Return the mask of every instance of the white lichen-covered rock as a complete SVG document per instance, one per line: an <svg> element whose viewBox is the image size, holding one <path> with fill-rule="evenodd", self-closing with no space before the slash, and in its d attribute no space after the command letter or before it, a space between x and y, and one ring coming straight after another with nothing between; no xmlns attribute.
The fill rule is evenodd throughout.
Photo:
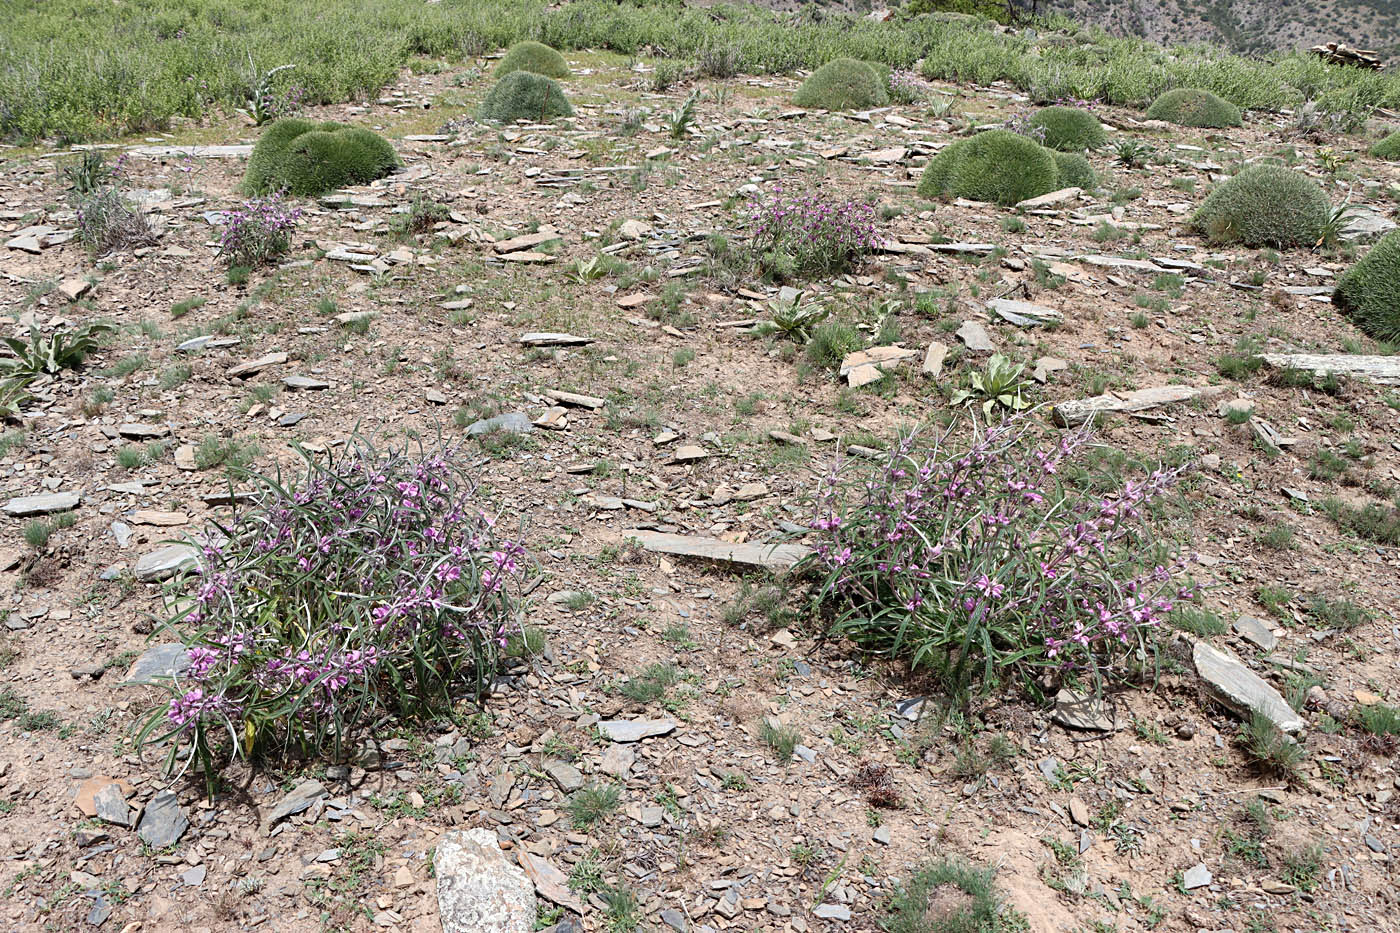
<svg viewBox="0 0 1400 933"><path fill-rule="evenodd" d="M534 887L524 871L509 860L499 846L495 833L486 828L447 832L438 842L433 856L440 918L444 933L531 933L536 917L536 901Z"/></svg>

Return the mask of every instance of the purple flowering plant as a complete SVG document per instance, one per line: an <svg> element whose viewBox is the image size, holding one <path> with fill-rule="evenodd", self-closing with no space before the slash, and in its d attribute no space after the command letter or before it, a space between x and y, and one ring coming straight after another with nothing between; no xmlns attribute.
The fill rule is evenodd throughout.
<svg viewBox="0 0 1400 933"><path fill-rule="evenodd" d="M836 465L819 484L812 527L817 537L811 564L822 576L817 599L832 611L833 631L868 649L936 673L954 695L963 697L1018 679L1035 692L1045 680L1091 682L1097 690L1144 666L1155 631L1179 601L1194 599L1195 589L1184 577L1185 561L1174 556L1162 537L1157 505L1180 478L1181 469L1159 469L1101 495L1070 480L1085 475L1078 465L1093 436L1083 429L1048 447L1035 444L1028 416L1017 416L976 435L969 446L954 446L951 426L927 437L917 432L902 438L877 467Z"/></svg>
<svg viewBox="0 0 1400 933"><path fill-rule="evenodd" d="M760 202L754 210L751 246L760 266L767 272L779 279L837 273L873 250L880 244L873 203L860 200L835 197L822 193L788 194L776 187L773 196Z"/></svg>
<svg viewBox="0 0 1400 933"><path fill-rule="evenodd" d="M257 267L271 261L290 249L291 233L302 213L301 208L288 205L279 192L268 196L250 199L240 206L224 213L225 225L220 239L219 252L231 266Z"/></svg>
<svg viewBox="0 0 1400 933"><path fill-rule="evenodd" d="M888 88L892 100L902 104L914 104L923 100L928 96L930 86L915 71L896 69L891 71L888 81Z"/></svg>
<svg viewBox="0 0 1400 933"><path fill-rule="evenodd" d="M259 477L252 503L207 537L197 573L174 584L184 605L165 625L185 642L188 668L165 682L171 698L145 718L137 744L169 743L169 770L186 748L210 781L228 756L252 759L289 751L344 760L372 730L397 717L431 717L450 713L457 698L483 695L509 638L518 635L518 593L528 564L522 545L503 536L478 498L456 449L376 452L361 441L336 459L303 453L305 469L298 482L283 486L280 475Z"/></svg>

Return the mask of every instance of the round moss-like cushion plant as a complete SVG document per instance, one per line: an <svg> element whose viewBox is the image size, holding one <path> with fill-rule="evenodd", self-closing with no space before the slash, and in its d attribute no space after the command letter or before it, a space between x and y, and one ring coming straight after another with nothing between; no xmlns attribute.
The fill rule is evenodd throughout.
<svg viewBox="0 0 1400 933"><path fill-rule="evenodd" d="M1152 102L1146 113L1148 119L1160 120L1183 126L1203 128L1216 128L1241 126L1242 116L1239 108L1207 91L1187 88L1178 88L1163 93Z"/></svg>
<svg viewBox="0 0 1400 933"><path fill-rule="evenodd" d="M796 106L830 110L845 110L882 106L888 103L888 92L877 71L868 63L849 58L835 58L816 70L798 89L793 99Z"/></svg>
<svg viewBox="0 0 1400 933"><path fill-rule="evenodd" d="M260 195L279 191L292 196L313 196L349 185L365 184L388 175L400 164L392 145L382 137L367 130L332 122L319 123L287 117L272 124L253 148L243 182L245 193Z"/></svg>
<svg viewBox="0 0 1400 933"><path fill-rule="evenodd" d="M1057 167L1058 175L1057 188L1079 187L1087 190L1097 186L1097 176L1087 159L1082 154L1055 151L1051 152Z"/></svg>
<svg viewBox="0 0 1400 933"><path fill-rule="evenodd" d="M1333 303L1347 314L1362 331L1379 340L1400 343L1400 231L1394 231L1381 238L1366 255L1338 279L1333 295Z"/></svg>
<svg viewBox="0 0 1400 933"><path fill-rule="evenodd" d="M573 115L573 110L558 83L550 78L527 71L517 71L506 75L489 91L478 111L478 119L490 122L511 123L519 120L546 122L556 118Z"/></svg>
<svg viewBox="0 0 1400 933"><path fill-rule="evenodd" d="M1222 244L1237 243L1252 247L1268 246L1281 248L1315 244L1321 236L1330 216L1330 204L1326 195L1318 185L1300 174L1279 166L1257 165L1246 168L1214 189L1190 219L1190 226L1213 242Z"/></svg>
<svg viewBox="0 0 1400 933"><path fill-rule="evenodd" d="M1010 205L1057 189L1060 172L1052 152L1028 137L1006 130L989 130L947 146L926 165L918 186L918 195L930 201L946 195Z"/></svg>
<svg viewBox="0 0 1400 933"><path fill-rule="evenodd" d="M1388 135L1373 145L1370 150L1370 154L1375 157L1389 161L1400 161L1400 129Z"/></svg>
<svg viewBox="0 0 1400 933"><path fill-rule="evenodd" d="M1056 151L1071 152L1102 147L1106 142L1107 137L1098 119L1087 111L1065 106L1051 106L1040 110L1031 116L1029 123L1031 127L1043 128L1045 132L1043 145Z"/></svg>
<svg viewBox="0 0 1400 933"><path fill-rule="evenodd" d="M552 78L560 78L568 76L570 71L562 55L552 47L536 41L528 40L513 45L503 57L496 70L496 74L498 78L517 71L524 71Z"/></svg>

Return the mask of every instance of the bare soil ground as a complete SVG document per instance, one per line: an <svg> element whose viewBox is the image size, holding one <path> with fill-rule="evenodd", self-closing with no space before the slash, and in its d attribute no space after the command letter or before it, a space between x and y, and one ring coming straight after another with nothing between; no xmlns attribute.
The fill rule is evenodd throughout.
<svg viewBox="0 0 1400 933"><path fill-rule="evenodd" d="M1400 476L1395 392L1355 380L1335 394L1270 384L1264 370L1225 380L1214 362L1246 340L1271 351L1356 352L1371 346L1329 304L1283 288L1328 285L1348 262L1335 252L1215 250L1179 227L1224 165L1278 152L1334 191L1392 215L1380 186L1400 178L1353 139L1330 144L1350 161L1327 173L1312 142L1286 137L1283 117L1259 116L1231 132L1118 128L1153 145L1161 158L1139 170L1091 155L1102 189L1015 225L1015 212L981 204L926 204L912 191L923 159L963 128L1029 108L1004 88L936 87L956 103L948 120L913 105L862 116L790 112L795 80L738 78L650 92L648 75L617 56L571 55L574 121L501 131L463 122L440 140L414 140L467 113L489 85L489 66L406 75L377 102L314 112L383 131L398 144L407 171L357 192L368 206L309 205L287 264L229 286L205 214L236 205L242 159L131 157L125 171L163 230L158 247L92 259L75 242L0 255L0 305L15 321L112 320L122 331L85 369L40 386L19 441L0 455L3 497L80 490L77 522L34 551L8 516L1 588L9 605L3 680L30 711L0 723L0 911L8 930L438 929L430 851L444 830L481 825L586 883L591 871L637 890L646 929L876 930L885 896L912 867L948 853L992 866L1031 930L1395 930L1396 748L1320 719L1397 693L1398 554L1344 533L1316 506L1325 496L1380 502ZM1294 443L1270 452L1208 401L1105 420L1102 443L1136 458L1212 458L1187 488L1180 534L1200 556L1210 609L1265 618L1281 639L1271 661L1232 634L1212 636L1284 690L1313 691L1301 778L1284 782L1256 772L1236 745L1238 719L1206 698L1193 674L1168 656L1157 682L1112 698L1119 730L1091 741L1051 724L1048 711L1016 698L985 700L966 715L911 721L895 709L929 685L814 635L797 618L731 611L744 580L730 568L645 554L624 546L627 530L651 525L753 541L807 518L803 498L842 443L888 441L896 430L942 412L977 360L951 334L965 319L983 322L997 347L1018 361L1065 360L1035 397L1048 402L1167 384L1224 385ZM152 852L128 829L85 817L74 798L93 777L120 778L141 807L163 786L157 762L124 741L155 693L119 683L164 608L159 585L102 576L220 513L200 498L227 487L221 468L181 469L177 448L255 441L258 469L294 462L292 442L325 447L352 434L459 438L463 424L497 412L545 413L551 388L606 398L603 410L569 409L566 429L471 445L483 481L549 574L526 613L548 638L547 653L503 682L472 729L386 735L382 767L330 771L315 762L234 774L236 791L209 802L196 781L174 786L191 826L173 848ZM804 287L871 331L893 307L904 347L955 346L937 380L919 375L918 360L868 390L848 390L789 342L744 333L776 290L716 252L742 252L749 209L738 189L782 185L878 198L883 237L926 247L941 239L1003 246L988 257L917 251L875 256L848 275ZM0 231L73 225L51 151L0 153ZM565 793L544 767L558 760L622 787L621 807L586 831L572 827ZM629 765L593 726L612 716L675 720L674 732L636 744ZM985 300L1004 294L1062 311L1059 328L1020 330L989 315ZM684 676L664 699L641 707L616 688L647 665L670 660ZM169 444L134 469L117 465L121 424L167 425ZM331 796L268 831L260 824L286 791L307 776L324 779ZM419 193L450 206L455 219L420 235L395 236L391 226ZM888 765L902 805L875 810L849 779L865 760ZM1082 255L1168 257L1202 265L1177 277L1085 264ZM540 228L559 231L536 264L500 260L489 242ZM257 132L235 120L183 128L155 144L252 142ZM1308 612L1314 596L1348 600L1375 615L1346 632ZM757 736L765 715L800 730L802 754L783 762ZM696 132L675 141L659 122L698 86ZM587 347L540 351L519 344L527 331L565 331L595 339ZM627 267L593 281L569 271L614 243ZM584 930L629 929L598 897L585 895ZM187 354L176 345L202 331L239 338L233 345ZM344 244L382 260L365 272L324 256ZM290 360L239 380L227 368L277 351ZM71 304L52 285L90 276L96 287ZM1262 836L1243 813L1261 795L1273 826ZM183 525L142 525L139 509L184 513ZM329 382L322 392L283 388L293 373ZM704 446L707 459L674 463L675 443ZM1309 470L1321 451L1345 461L1340 474ZM635 242L616 235L628 218L651 225ZM1188 890L1187 871L1203 863L1211 882ZM206 302L172 321L171 305L197 296ZM348 312L373 312L367 326L335 321ZM799 447L771 441L773 429L805 438ZM1140 115L1102 109L1121 128Z"/></svg>

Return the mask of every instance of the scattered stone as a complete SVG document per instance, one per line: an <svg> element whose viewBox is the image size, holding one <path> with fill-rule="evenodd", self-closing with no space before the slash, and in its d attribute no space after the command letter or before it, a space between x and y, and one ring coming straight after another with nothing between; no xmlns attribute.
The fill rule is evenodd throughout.
<svg viewBox="0 0 1400 933"><path fill-rule="evenodd" d="M992 299L987 304L988 309L1009 323L1022 327L1032 327L1060 323L1063 319L1061 312L1034 304L1006 299Z"/></svg>
<svg viewBox="0 0 1400 933"><path fill-rule="evenodd" d="M77 507L81 500L81 495L74 491L12 498L4 507L4 511L11 516L24 517L69 511Z"/></svg>
<svg viewBox="0 0 1400 933"><path fill-rule="evenodd" d="M934 340L929 346L926 352L922 367L923 374L936 379L941 373L943 365L950 348L944 343Z"/></svg>
<svg viewBox="0 0 1400 933"><path fill-rule="evenodd" d="M1082 194L1082 189L1077 187L1070 187L1050 192L1036 197L1024 200L1016 204L1017 210L1032 210L1049 208L1075 200Z"/></svg>
<svg viewBox="0 0 1400 933"><path fill-rule="evenodd" d="M137 830L139 838L153 849L160 850L177 843L189 827L189 823L180 806L175 793L167 789L156 794L146 806L142 814Z"/></svg>
<svg viewBox="0 0 1400 933"><path fill-rule="evenodd" d="M524 235L496 242L493 247L494 251L499 254L507 254L525 251L552 241L562 239L558 233L550 231Z"/></svg>
<svg viewBox="0 0 1400 933"><path fill-rule="evenodd" d="M477 828L447 832L438 841L434 852L433 865L436 881L439 915L444 933L531 933L536 917L536 902L534 886L523 869L509 862L500 847L494 830Z"/></svg>
<svg viewBox="0 0 1400 933"><path fill-rule="evenodd" d="M735 543L709 537L674 534L637 529L625 533L626 537L637 539L647 551L652 552L754 565L774 569L787 569L813 552L809 547L792 543L770 544Z"/></svg>
<svg viewBox="0 0 1400 933"><path fill-rule="evenodd" d="M599 767L601 771L619 779L625 778L635 761L636 753L633 749L624 745L614 744L608 746L604 752Z"/></svg>
<svg viewBox="0 0 1400 933"><path fill-rule="evenodd" d="M1196 387L1180 385L1170 385L1120 393L1108 393L1092 398L1063 402L1055 405L1052 410L1054 420L1064 428L1082 425L1101 413L1133 413L1199 398L1207 398L1227 391L1223 386Z"/></svg>
<svg viewBox="0 0 1400 933"><path fill-rule="evenodd" d="M544 393L547 397L563 405L570 407L582 407L594 410L602 408L606 403L604 399L570 392L555 390L551 390Z"/></svg>
<svg viewBox="0 0 1400 933"><path fill-rule="evenodd" d="M621 743L633 743L648 738L667 735L676 729L677 723L672 720L602 720L597 725L603 735L611 741Z"/></svg>
<svg viewBox="0 0 1400 933"><path fill-rule="evenodd" d="M97 793L110 784L115 784L119 792L124 798L132 793L134 789L129 783L106 775L99 774L89 778L78 788L74 795L74 806L85 816L91 818L97 816L97 808L95 800Z"/></svg>
<svg viewBox="0 0 1400 933"><path fill-rule="evenodd" d="M120 786L115 783L109 783L102 786L93 796L93 801L96 817L108 823L125 827L130 824L130 808Z"/></svg>
<svg viewBox="0 0 1400 933"><path fill-rule="evenodd" d="M578 346L594 343L594 338L562 333L532 332L520 335L519 342L523 345L529 347Z"/></svg>
<svg viewBox="0 0 1400 933"><path fill-rule="evenodd" d="M705 459L709 458L709 453L702 447L695 445L683 445L678 447L673 451L672 460L675 462L687 462Z"/></svg>
<svg viewBox="0 0 1400 933"><path fill-rule="evenodd" d="M117 429L118 434L125 438L132 440L150 440L170 436L171 430L167 425L157 425L138 422L120 424Z"/></svg>
<svg viewBox="0 0 1400 933"><path fill-rule="evenodd" d="M1260 358L1270 367L1282 369L1294 369L1326 375L1331 374L1358 377L1380 385L1400 385L1400 356L1371 356L1346 354L1328 355L1296 354L1261 354Z"/></svg>
<svg viewBox="0 0 1400 933"><path fill-rule="evenodd" d="M885 373L898 367L903 361L918 356L918 351L893 345L874 347L849 354L843 359L839 369L839 375L846 377L849 385L856 387L878 381Z"/></svg>
<svg viewBox="0 0 1400 933"><path fill-rule="evenodd" d="M1193 646L1193 662L1198 674L1222 703L1236 712L1245 715L1255 711L1268 718L1277 728L1286 733L1297 733L1305 727L1304 723L1277 691L1232 656L1198 640Z"/></svg>
<svg viewBox="0 0 1400 933"><path fill-rule="evenodd" d="M652 226L644 221L633 219L628 219L621 224L617 231L619 237L625 240L635 241L641 239L652 232Z"/></svg>
<svg viewBox="0 0 1400 933"><path fill-rule="evenodd" d="M282 381L287 388L295 390L314 391L329 389L331 384L324 380L295 374L284 377Z"/></svg>
<svg viewBox="0 0 1400 933"><path fill-rule="evenodd" d="M1047 356L1038 358L1035 363L1031 378L1042 384L1046 383L1050 374L1068 369L1069 364L1065 361L1057 358Z"/></svg>
<svg viewBox="0 0 1400 933"><path fill-rule="evenodd" d="M1069 814L1073 823L1082 827L1088 827L1092 825L1092 817L1088 807L1083 800L1076 795L1071 795L1068 802Z"/></svg>
<svg viewBox="0 0 1400 933"><path fill-rule="evenodd" d="M152 646L140 655L127 672L123 685L148 685L160 683L183 674L188 669L190 662L186 645L179 643L166 643Z"/></svg>
<svg viewBox="0 0 1400 933"><path fill-rule="evenodd" d="M1051 720L1068 729L1084 731L1098 731L1107 732L1115 730L1113 718L1109 715L1102 698L1088 694L1081 693L1064 688L1060 690L1055 699L1055 705Z"/></svg>
<svg viewBox="0 0 1400 933"><path fill-rule="evenodd" d="M198 567L199 551L190 545L182 544L173 544L149 553L139 558L133 570L135 577L142 582L160 582L180 572Z"/></svg>
<svg viewBox="0 0 1400 933"><path fill-rule="evenodd" d="M225 372L231 378L244 378L254 375L271 366L285 364L289 358L285 352L275 352L254 360L234 365Z"/></svg>
<svg viewBox="0 0 1400 933"><path fill-rule="evenodd" d="M60 283L57 290L70 302L76 301L88 293L94 287L89 280L75 278L65 280Z"/></svg>
<svg viewBox="0 0 1400 933"><path fill-rule="evenodd" d="M546 900L579 914L583 912L582 904L568 888L568 876L544 858L522 851L519 856L519 864L534 885L536 894Z"/></svg>
<svg viewBox="0 0 1400 933"><path fill-rule="evenodd" d="M981 324L971 320L962 322L955 335L963 341L969 351L976 353L992 353L995 349L985 329Z"/></svg>
<svg viewBox="0 0 1400 933"><path fill-rule="evenodd" d="M1198 863L1186 871L1183 877L1183 885L1187 890L1191 890L1209 885L1212 881L1212 874L1204 863Z"/></svg>
<svg viewBox="0 0 1400 933"><path fill-rule="evenodd" d="M265 818L264 825L268 830L279 821L308 809L315 802L328 794L327 789L318 780L304 780L274 805Z"/></svg>
<svg viewBox="0 0 1400 933"><path fill-rule="evenodd" d="M849 921L852 915L849 907L844 905L824 903L812 909L812 915L822 919L842 921Z"/></svg>
<svg viewBox="0 0 1400 933"><path fill-rule="evenodd" d="M552 761L544 764L544 770L565 793L571 793L584 785L584 778L580 771L571 764L561 761Z"/></svg>
<svg viewBox="0 0 1400 933"><path fill-rule="evenodd" d="M1274 651L1278 644L1278 639L1267 625L1260 620L1248 615L1241 615L1232 625L1234 632L1257 647L1266 652Z"/></svg>

